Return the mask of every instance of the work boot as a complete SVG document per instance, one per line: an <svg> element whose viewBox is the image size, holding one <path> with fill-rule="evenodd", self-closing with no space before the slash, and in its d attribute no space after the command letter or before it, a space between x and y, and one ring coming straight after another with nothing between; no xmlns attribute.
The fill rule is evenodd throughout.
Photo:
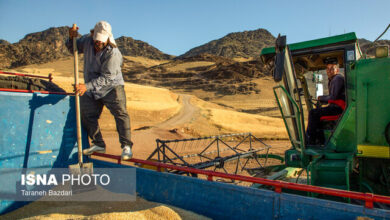
<svg viewBox="0 0 390 220"><path fill-rule="evenodd" d="M91 155L96 152L101 153L105 153L105 148L95 145L90 146L92 147L83 150L83 154L86 155Z"/></svg>
<svg viewBox="0 0 390 220"><path fill-rule="evenodd" d="M132 151L130 146L124 146L122 152L121 159L124 160L130 160L132 157Z"/></svg>

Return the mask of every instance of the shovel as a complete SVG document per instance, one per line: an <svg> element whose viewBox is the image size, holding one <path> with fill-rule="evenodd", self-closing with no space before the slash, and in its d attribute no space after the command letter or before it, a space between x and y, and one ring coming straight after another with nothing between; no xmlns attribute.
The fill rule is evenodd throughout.
<svg viewBox="0 0 390 220"><path fill-rule="evenodd" d="M81 128L80 105L80 97L78 92L76 92L75 97L76 118L77 134L78 156L78 164L69 165L69 171L71 175L80 176L85 175L83 174L92 175L93 173L93 163L83 163L82 145ZM77 41L77 37L73 37L73 43L74 65L74 71L75 85L79 85L78 66L78 58ZM76 188L73 184L71 188L77 192L86 191L95 189L95 187L82 185L78 185ZM77 30L76 24L73 24L72 30Z"/></svg>

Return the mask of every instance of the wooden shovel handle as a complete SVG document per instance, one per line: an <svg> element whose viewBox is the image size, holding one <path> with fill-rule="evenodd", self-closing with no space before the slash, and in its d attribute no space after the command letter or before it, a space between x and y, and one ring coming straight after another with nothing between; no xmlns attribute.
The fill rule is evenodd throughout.
<svg viewBox="0 0 390 220"><path fill-rule="evenodd" d="M81 126L80 107L80 99L79 94L77 91L75 97L76 118L77 134L78 154L78 158L80 166L82 166L83 162L82 148L81 131ZM73 44L74 64L74 71L75 85L79 85L78 66L78 55L77 42L77 38L73 36ZM73 24L72 30L77 30L77 25Z"/></svg>

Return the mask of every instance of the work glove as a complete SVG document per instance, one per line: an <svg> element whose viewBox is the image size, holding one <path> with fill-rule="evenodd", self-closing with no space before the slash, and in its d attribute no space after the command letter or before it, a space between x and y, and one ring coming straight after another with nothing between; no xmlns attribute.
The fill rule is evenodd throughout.
<svg viewBox="0 0 390 220"><path fill-rule="evenodd" d="M77 38L78 34L78 29L80 28L76 27L73 27L69 28L69 38L72 39L75 37Z"/></svg>
<svg viewBox="0 0 390 220"><path fill-rule="evenodd" d="M80 95L81 96L85 95L84 94L87 90L87 88L85 84L80 83L77 85L73 85L75 86L74 91Z"/></svg>

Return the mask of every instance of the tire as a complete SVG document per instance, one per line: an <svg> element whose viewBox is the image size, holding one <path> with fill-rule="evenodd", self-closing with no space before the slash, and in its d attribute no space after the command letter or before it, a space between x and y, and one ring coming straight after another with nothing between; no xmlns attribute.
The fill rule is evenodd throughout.
<svg viewBox="0 0 390 220"><path fill-rule="evenodd" d="M44 80L36 78L32 78L20 76L0 76L0 88L12 89L29 90L43 91L56 92L65 92L65 90L61 88L57 85L51 82Z"/></svg>

